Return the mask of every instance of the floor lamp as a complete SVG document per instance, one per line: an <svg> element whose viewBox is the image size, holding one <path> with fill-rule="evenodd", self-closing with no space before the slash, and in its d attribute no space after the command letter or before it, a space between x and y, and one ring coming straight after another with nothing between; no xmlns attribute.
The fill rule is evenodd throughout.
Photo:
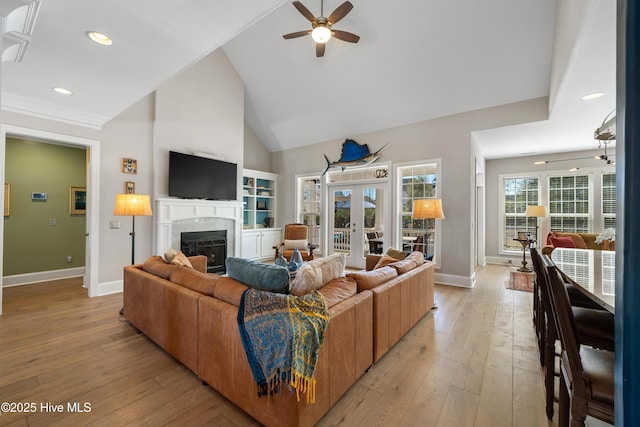
<svg viewBox="0 0 640 427"><path fill-rule="evenodd" d="M535 236L534 242L538 242L538 218L544 218L547 216L546 207L537 205L531 205L527 207L525 214L526 217L536 217Z"/></svg>
<svg viewBox="0 0 640 427"><path fill-rule="evenodd" d="M413 219L445 219L443 212L441 199L429 198L431 199L422 199L414 200L413 211ZM424 243L425 247L424 253L426 257L427 241L426 235Z"/></svg>
<svg viewBox="0 0 640 427"><path fill-rule="evenodd" d="M120 216L132 216L132 230L130 234L131 238L131 265L135 264L135 216L148 216L152 215L152 212L150 204L150 196L141 194L118 194L116 198L116 203L113 215Z"/></svg>

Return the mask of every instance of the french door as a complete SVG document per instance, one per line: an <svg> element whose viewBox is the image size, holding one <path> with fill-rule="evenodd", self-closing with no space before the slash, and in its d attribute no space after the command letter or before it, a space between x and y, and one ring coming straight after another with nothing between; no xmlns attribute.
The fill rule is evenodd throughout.
<svg viewBox="0 0 640 427"><path fill-rule="evenodd" d="M384 230L391 230L386 222L389 217L387 202L385 204L386 183L381 183L363 184L331 185L329 189L329 211L328 232L330 253L344 253L346 257L346 263L348 267L357 268L364 268L366 256L369 252L370 248L369 240L374 234L381 237L375 237L384 249L392 236L384 234Z"/></svg>

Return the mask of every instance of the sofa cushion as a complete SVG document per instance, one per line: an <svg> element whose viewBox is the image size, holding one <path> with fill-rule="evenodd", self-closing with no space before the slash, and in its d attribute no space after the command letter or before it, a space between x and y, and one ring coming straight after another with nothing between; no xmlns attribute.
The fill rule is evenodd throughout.
<svg viewBox="0 0 640 427"><path fill-rule="evenodd" d="M268 291L280 293L287 293L289 286L289 277L288 270L284 267L271 264L265 264L260 262L234 257L228 257L226 261L227 272L228 276L252 288L263 291Z"/></svg>
<svg viewBox="0 0 640 427"><path fill-rule="evenodd" d="M176 269L176 265L167 264L162 257L158 256L152 256L143 263L142 269L147 272L163 278L169 280L172 272Z"/></svg>
<svg viewBox="0 0 640 427"><path fill-rule="evenodd" d="M555 237L551 236L550 239L552 245L557 248L576 248L574 241L570 236L560 237Z"/></svg>
<svg viewBox="0 0 640 427"><path fill-rule="evenodd" d="M214 297L233 305L239 306L243 292L249 287L229 277L220 277L214 289Z"/></svg>
<svg viewBox="0 0 640 427"><path fill-rule="evenodd" d="M348 298L354 295L358 292L358 288L356 282L353 278L341 276L330 281L324 286L319 289L319 291L324 297L328 308L331 307Z"/></svg>
<svg viewBox="0 0 640 427"><path fill-rule="evenodd" d="M425 262L423 253L420 251L413 251L403 259L408 260L412 261L416 264L416 268L417 267L421 265Z"/></svg>
<svg viewBox="0 0 640 427"><path fill-rule="evenodd" d="M396 269L390 266L387 266L369 271L363 271L347 273L347 277L353 278L356 281L358 293L364 290L374 288L398 276L398 273Z"/></svg>
<svg viewBox="0 0 640 427"><path fill-rule="evenodd" d="M200 293L211 296L214 296L214 290L219 276L198 271L190 267L184 266L177 266L177 268L172 272L169 280L172 282Z"/></svg>
<svg viewBox="0 0 640 427"><path fill-rule="evenodd" d="M298 270L295 278L291 284L290 293L297 296L301 296L321 288L331 280L342 276L346 263L346 258L344 254L335 254L329 256L312 260L303 264Z"/></svg>
<svg viewBox="0 0 640 427"><path fill-rule="evenodd" d="M291 240L285 239L284 242L284 249L288 250L292 250L296 249L301 250L308 250L308 242L306 239L296 240Z"/></svg>

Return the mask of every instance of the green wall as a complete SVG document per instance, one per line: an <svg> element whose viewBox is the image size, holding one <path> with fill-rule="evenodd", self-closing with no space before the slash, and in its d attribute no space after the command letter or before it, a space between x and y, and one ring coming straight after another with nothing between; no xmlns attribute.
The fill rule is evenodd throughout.
<svg viewBox="0 0 640 427"><path fill-rule="evenodd" d="M85 265L85 230L86 216L82 214L71 215L69 209L69 190L71 186L86 187L86 150L82 149L19 139L7 138L5 166L5 182L11 184L10 216L4 217L3 276L80 267ZM33 201L31 197L33 192L45 192L48 197L46 201ZM71 264L66 261L67 255L72 257ZM55 220L56 225L50 225L50 220Z"/></svg>

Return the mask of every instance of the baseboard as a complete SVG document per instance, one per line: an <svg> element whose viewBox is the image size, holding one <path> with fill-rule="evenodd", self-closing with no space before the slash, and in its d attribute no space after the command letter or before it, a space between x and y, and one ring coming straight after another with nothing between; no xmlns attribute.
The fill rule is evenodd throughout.
<svg viewBox="0 0 640 427"><path fill-rule="evenodd" d="M490 264L495 264L509 266L517 266L521 265L522 257L517 258L499 257L491 256L493 257L487 257L485 258L487 263Z"/></svg>
<svg viewBox="0 0 640 427"><path fill-rule="evenodd" d="M472 288L475 286L475 272L471 277L446 274L439 273L435 273L435 283L440 284L459 287Z"/></svg>
<svg viewBox="0 0 640 427"><path fill-rule="evenodd" d="M55 280L77 277L85 275L85 267L78 267L74 268L56 270L30 273L8 276L3 276L3 287L9 287L41 282Z"/></svg>
<svg viewBox="0 0 640 427"><path fill-rule="evenodd" d="M123 292L123 280L117 280L115 281L99 283L97 287L96 296L103 296Z"/></svg>

